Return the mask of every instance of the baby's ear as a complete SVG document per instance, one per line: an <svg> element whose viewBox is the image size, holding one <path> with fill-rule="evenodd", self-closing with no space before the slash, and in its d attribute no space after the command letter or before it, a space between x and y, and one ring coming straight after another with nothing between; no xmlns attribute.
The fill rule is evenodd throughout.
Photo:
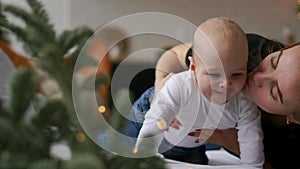
<svg viewBox="0 0 300 169"><path fill-rule="evenodd" d="M188 58L190 62L190 67L189 65L190 71L191 71L194 78L196 79L196 71L195 71L196 69L195 65L194 58L190 56L189 58L188 56Z"/></svg>
<svg viewBox="0 0 300 169"><path fill-rule="evenodd" d="M300 124L300 119L299 119L293 114L291 114L287 116L287 121L290 122L298 124Z"/></svg>
<svg viewBox="0 0 300 169"><path fill-rule="evenodd" d="M195 72L195 67L194 58L190 56L188 58L190 62L190 66L189 67L191 71Z"/></svg>

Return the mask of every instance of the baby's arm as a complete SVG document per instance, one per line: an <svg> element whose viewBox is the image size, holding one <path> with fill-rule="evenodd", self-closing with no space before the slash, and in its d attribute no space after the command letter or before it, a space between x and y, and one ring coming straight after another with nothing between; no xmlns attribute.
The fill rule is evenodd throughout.
<svg viewBox="0 0 300 169"><path fill-rule="evenodd" d="M135 147L135 151L145 153L148 155L152 155L156 154L159 146L163 138L165 129L166 129L179 111L179 104L181 104L180 99L180 91L178 86L172 77L166 84L163 89L159 92L156 99L147 113L145 117L145 120L139 134Z"/></svg>
<svg viewBox="0 0 300 169"><path fill-rule="evenodd" d="M171 73L175 73L183 71L188 69L188 68L185 63L186 55L191 46L191 43L187 44L184 44L178 45L165 52L165 53L161 55L159 60L158 61L156 66L155 79L155 88L156 90L160 90L162 87L164 83L161 83L161 81L164 82L164 78L165 78Z"/></svg>
<svg viewBox="0 0 300 169"><path fill-rule="evenodd" d="M154 101L158 92L164 85L167 80L175 73L181 72L188 69L188 67L185 62L186 56L188 52L192 45L191 43L186 43L188 44L181 44L173 47L169 50L163 53L160 57L158 61L156 66L155 77L155 85L154 83L155 89L155 94L154 98L152 102Z"/></svg>
<svg viewBox="0 0 300 169"><path fill-rule="evenodd" d="M263 166L264 161L263 140L263 132L261 128L261 116L257 106L250 102L245 101L240 108L242 112L240 115L239 120L237 125L238 133L238 140L240 147L240 152L241 164L256 167L262 168Z"/></svg>

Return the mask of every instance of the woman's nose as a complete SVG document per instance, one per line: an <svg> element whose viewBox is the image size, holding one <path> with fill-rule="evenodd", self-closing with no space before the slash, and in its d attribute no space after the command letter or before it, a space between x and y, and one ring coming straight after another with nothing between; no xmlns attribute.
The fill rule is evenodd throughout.
<svg viewBox="0 0 300 169"><path fill-rule="evenodd" d="M257 73L253 74L253 80L257 86L261 87L266 83L270 81L272 76L271 73L263 72L255 72Z"/></svg>

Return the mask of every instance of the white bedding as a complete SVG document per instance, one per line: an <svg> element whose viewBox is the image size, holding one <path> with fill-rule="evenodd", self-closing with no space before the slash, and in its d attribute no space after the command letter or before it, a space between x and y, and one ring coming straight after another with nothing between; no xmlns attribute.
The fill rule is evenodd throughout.
<svg viewBox="0 0 300 169"><path fill-rule="evenodd" d="M236 157L230 154L223 149L219 149L221 150L214 150L206 151L206 153L209 159L209 161L208 165L199 165L181 162L176 161L167 159L165 159L166 163L166 167L169 169L256 169L253 167L241 166L239 162L239 158Z"/></svg>

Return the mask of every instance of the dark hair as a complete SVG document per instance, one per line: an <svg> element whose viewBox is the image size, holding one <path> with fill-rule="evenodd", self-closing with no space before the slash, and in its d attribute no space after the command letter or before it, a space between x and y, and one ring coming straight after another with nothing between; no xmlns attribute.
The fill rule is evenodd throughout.
<svg viewBox="0 0 300 169"><path fill-rule="evenodd" d="M298 43L295 43L291 45L285 47L280 50L285 50L296 46L300 45L300 42L296 42Z"/></svg>
<svg viewBox="0 0 300 169"><path fill-rule="evenodd" d="M268 39L256 34L254 34L248 33L250 34L246 34L248 43L249 50L248 55L249 56L248 61L247 69L248 73L252 72L260 63L261 61L271 53L275 52L284 48L284 45L277 41L272 40Z"/></svg>
<svg viewBox="0 0 300 169"><path fill-rule="evenodd" d="M274 40L271 40L274 42L272 44L267 46L267 49L266 49L269 54L275 52L279 50L283 50L285 47L283 44L278 41ZM260 50L262 50L261 48Z"/></svg>

